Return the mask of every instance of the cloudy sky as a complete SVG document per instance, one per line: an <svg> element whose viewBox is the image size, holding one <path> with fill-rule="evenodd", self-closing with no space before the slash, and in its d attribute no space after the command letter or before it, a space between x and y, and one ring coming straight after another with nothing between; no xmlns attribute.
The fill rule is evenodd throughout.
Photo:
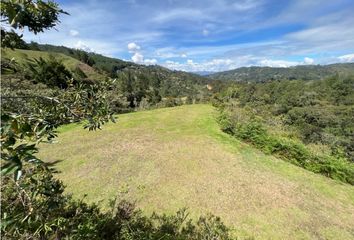
<svg viewBox="0 0 354 240"><path fill-rule="evenodd" d="M302 64L325 64L337 62L354 62L354 0L348 0L183 0L82 0L78 1L66 0L58 0L60 7L71 14L68 16L62 15L60 24L55 29L36 35L24 32L25 40L83 49L126 60L144 64L158 64L173 69L189 71L222 71L244 66L277 66L284 67Z"/></svg>

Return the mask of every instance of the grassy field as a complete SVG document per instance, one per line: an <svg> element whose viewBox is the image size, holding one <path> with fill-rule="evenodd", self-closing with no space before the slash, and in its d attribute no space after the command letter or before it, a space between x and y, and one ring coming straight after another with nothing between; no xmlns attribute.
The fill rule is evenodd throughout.
<svg viewBox="0 0 354 240"><path fill-rule="evenodd" d="M48 59L51 56L53 56L64 64L66 68L70 69L72 72L77 66L86 74L89 79L96 80L100 80L104 78L104 76L96 71L91 67L83 63L76 59L61 53L51 52L38 51L18 49L12 50L8 48L6 49L1 49L1 56L9 59L14 58L18 63L22 65L26 64L30 60L37 59L41 57L44 59Z"/></svg>
<svg viewBox="0 0 354 240"><path fill-rule="evenodd" d="M55 144L43 144L39 155L48 161L63 160L58 164L59 176L67 186L67 191L73 193L76 198L87 194L87 201L101 201L102 206L107 206L107 199L118 196L137 201L137 205L147 212L173 212L182 207L188 207L193 216L208 212L219 216L234 229L235 234L239 236L253 236L258 239L354 239L354 187L330 179L307 171L273 157L266 155L220 131L215 119L215 111L210 105L191 105L185 106L119 115L117 123L106 125L102 131L89 132L76 125L70 125L63 127Z"/></svg>

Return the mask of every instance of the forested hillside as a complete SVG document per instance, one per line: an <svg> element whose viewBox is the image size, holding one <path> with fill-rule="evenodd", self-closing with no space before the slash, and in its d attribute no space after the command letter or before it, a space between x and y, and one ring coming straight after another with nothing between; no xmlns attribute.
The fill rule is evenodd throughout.
<svg viewBox="0 0 354 240"><path fill-rule="evenodd" d="M215 74L208 75L209 78L217 80L233 81L240 82L244 81L249 82L263 82L275 80L317 80L332 76L336 74L343 75L349 75L354 74L354 63L339 63L335 64L325 65L320 65L298 66L285 68L267 67L244 67L228 71L215 73Z"/></svg>
<svg viewBox="0 0 354 240"><path fill-rule="evenodd" d="M59 47L48 45L40 45L32 43L25 45L28 49L2 49L2 67L13 60L12 64L17 66L16 74L8 74L4 71L4 88L9 87L9 81L30 86L30 88L36 88L36 85L24 83L20 79L34 83L40 82L48 87L59 87L58 82L62 82L61 86L67 85L66 83L70 78L74 78L76 82L91 84L97 81L102 81L109 78L116 79L110 90L111 104L115 112L127 111L139 107L143 109L146 108L160 106L174 106L189 103L193 103L205 101L209 98L210 93L206 86L209 80L200 76L186 72L174 71L158 66L146 66L107 57L93 53L88 53L84 51L63 47ZM43 74L36 80L31 76L39 71ZM57 84L47 83L52 79L56 79ZM13 89L16 85L12 84L12 92L22 88ZM56 67L63 65L60 69ZM59 73L64 71L64 75Z"/></svg>
<svg viewBox="0 0 354 240"><path fill-rule="evenodd" d="M354 76L344 77L335 76L327 79L307 81L301 80L291 80L274 81L266 83L237 83L217 96L214 103L220 108L221 114L219 118L222 129L226 132L240 139L247 141L266 152L280 156L287 161L304 168L354 185Z"/></svg>

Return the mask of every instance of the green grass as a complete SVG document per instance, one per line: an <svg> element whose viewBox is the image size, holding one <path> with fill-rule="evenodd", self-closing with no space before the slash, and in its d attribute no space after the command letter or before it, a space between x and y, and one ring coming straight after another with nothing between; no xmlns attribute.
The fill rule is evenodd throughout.
<svg viewBox="0 0 354 240"><path fill-rule="evenodd" d="M97 72L91 67L83 63L76 59L61 53L52 52L38 51L29 50L17 49L12 50L8 48L5 49L1 49L1 53L2 57L9 58L9 59L14 58L20 65L24 65L30 60L37 59L41 57L44 59L49 59L50 56L54 56L58 60L62 61L66 68L70 69L72 72L78 66L86 74L89 79L96 80L100 80L106 77Z"/></svg>
<svg viewBox="0 0 354 240"><path fill-rule="evenodd" d="M146 212L174 212L179 208L187 206L193 217L209 211L219 216L234 229L235 234L239 236L253 236L258 239L354 239L354 187L305 170L271 156L266 155L220 131L219 127L215 120L216 111L210 105L190 105L185 106L119 115L117 123L105 125L102 131L88 132L78 125L69 125L62 128L56 144L42 144L40 157L48 161L63 160L58 164L59 176L67 186L67 191L79 199L87 193L87 201L101 201L101 206L107 206L108 200L118 195L133 200Z"/></svg>

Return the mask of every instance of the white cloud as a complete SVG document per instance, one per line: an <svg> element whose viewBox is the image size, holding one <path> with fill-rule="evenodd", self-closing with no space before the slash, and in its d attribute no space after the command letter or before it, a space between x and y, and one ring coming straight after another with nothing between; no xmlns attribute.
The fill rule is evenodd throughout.
<svg viewBox="0 0 354 240"><path fill-rule="evenodd" d="M154 57L163 58L187 58L187 52L184 50L179 49L172 47L165 47L163 48L159 48L155 50L153 54Z"/></svg>
<svg viewBox="0 0 354 240"><path fill-rule="evenodd" d="M265 60L261 60L259 63L260 66L277 67L284 67L282 68L293 66L301 64L299 62L291 61L279 60L263 59Z"/></svg>
<svg viewBox="0 0 354 240"><path fill-rule="evenodd" d="M134 42L132 42L127 45L129 51L131 52L135 52L139 50L140 50L141 47Z"/></svg>
<svg viewBox="0 0 354 240"><path fill-rule="evenodd" d="M307 57L305 57L304 60L304 64L308 65L312 65L314 63L314 59Z"/></svg>
<svg viewBox="0 0 354 240"><path fill-rule="evenodd" d="M243 1L238 1L233 4L232 6L235 10L240 11L247 11L253 9L262 5L262 2L258 0L241 0Z"/></svg>
<svg viewBox="0 0 354 240"><path fill-rule="evenodd" d="M186 20L186 19L190 20L194 20L198 19L200 20L205 19L209 19L209 17L204 14L203 13L200 9L181 8L177 8L169 11L163 11L161 12L155 17L153 19L154 22L165 23L172 20L181 19Z"/></svg>
<svg viewBox="0 0 354 240"><path fill-rule="evenodd" d="M353 54L349 54L338 57L338 59L342 62L354 62L354 52Z"/></svg>
<svg viewBox="0 0 354 240"><path fill-rule="evenodd" d="M207 36L211 33L206 29L205 28L202 32L202 34L205 36Z"/></svg>
<svg viewBox="0 0 354 240"><path fill-rule="evenodd" d="M76 30L72 29L69 31L69 35L75 37L79 35L79 32Z"/></svg>
<svg viewBox="0 0 354 240"><path fill-rule="evenodd" d="M161 65L174 70L179 70L192 72L205 71L220 71L233 69L237 67L239 67L236 62L235 62L230 59L213 59L209 61L199 62L194 62L193 60L189 59L184 63L179 63L179 62L167 60L164 64Z"/></svg>
<svg viewBox="0 0 354 240"><path fill-rule="evenodd" d="M81 41L78 41L74 46L74 48L83 50L89 52L94 52L94 49L90 48L88 45Z"/></svg>
<svg viewBox="0 0 354 240"><path fill-rule="evenodd" d="M144 64L149 65L156 65L158 61L156 60L158 59L145 59L144 62Z"/></svg>
<svg viewBox="0 0 354 240"><path fill-rule="evenodd" d="M149 65L155 65L158 63L157 59L153 58L149 59L144 59L144 55L141 52L141 47L137 44L134 42L132 42L127 45L128 49L129 52L133 54L131 58L131 60L135 63Z"/></svg>
<svg viewBox="0 0 354 240"><path fill-rule="evenodd" d="M169 60L162 64L164 66L171 69L191 72L208 71L214 72L232 70L240 67L249 66L258 66L281 67L289 67L299 65L307 64L311 64L315 61L310 58L306 58L303 62L299 61L274 60L260 57L251 55L238 56L238 57L234 59L226 58L218 58L212 59L208 61L198 62L188 59L185 63L181 63Z"/></svg>
<svg viewBox="0 0 354 240"><path fill-rule="evenodd" d="M164 63L169 64L179 64L179 62L175 62L170 60L168 60Z"/></svg>
<svg viewBox="0 0 354 240"><path fill-rule="evenodd" d="M131 57L131 58L134 63L143 63L144 61L144 57L141 53L137 52Z"/></svg>

